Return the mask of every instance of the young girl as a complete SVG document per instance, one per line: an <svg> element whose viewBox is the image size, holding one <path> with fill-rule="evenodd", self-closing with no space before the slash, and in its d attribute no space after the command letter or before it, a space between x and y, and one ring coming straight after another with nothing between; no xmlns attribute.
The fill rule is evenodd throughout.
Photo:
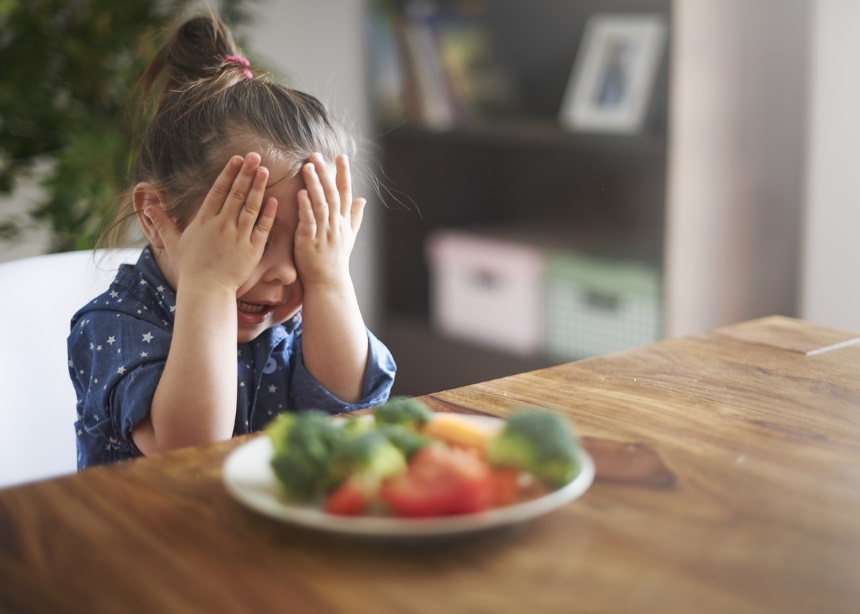
<svg viewBox="0 0 860 614"><path fill-rule="evenodd" d="M70 373L78 396L78 468L215 441L260 429L279 412L313 408L337 413L376 405L387 400L396 368L389 351L365 328L347 266L362 217L365 199L353 198L347 152L352 145L316 98L255 77L247 61L238 53L228 28L215 17L186 21L153 60L142 78L144 95L160 91L156 110L140 148L132 194L133 207L148 242L136 265L123 265L109 289L74 315L68 343Z"/></svg>

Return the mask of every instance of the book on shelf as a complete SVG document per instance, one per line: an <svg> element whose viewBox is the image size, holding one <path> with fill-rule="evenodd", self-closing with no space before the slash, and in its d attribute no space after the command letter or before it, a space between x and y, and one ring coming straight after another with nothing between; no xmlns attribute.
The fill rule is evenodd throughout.
<svg viewBox="0 0 860 614"><path fill-rule="evenodd" d="M516 98L512 78L496 61L492 34L482 14L467 11L455 4L443 10L433 3L421 0L405 3L402 11L378 9L371 21L371 47L374 65L374 86L377 108L381 118L391 126L408 117L429 128L443 130L485 115L513 109Z"/></svg>
<svg viewBox="0 0 860 614"><path fill-rule="evenodd" d="M517 108L517 96L513 77L499 62L495 49L496 42L487 21L487 15L480 12L464 11L445 13L436 21L435 26L439 56L454 97L468 120L484 116L508 113Z"/></svg>
<svg viewBox="0 0 860 614"><path fill-rule="evenodd" d="M407 102L405 98L405 69L398 39L397 16L390 10L385 10L383 6L369 12L368 25L369 51L373 68L370 72L371 90L376 111L385 124L394 125L403 120L407 113Z"/></svg>
<svg viewBox="0 0 860 614"><path fill-rule="evenodd" d="M455 123L456 115L455 103L442 65L433 22L436 15L435 7L431 3L421 2L408 3L400 24L401 35L408 71L407 82L411 89L409 97L412 101L412 110L425 126L437 129L448 129Z"/></svg>

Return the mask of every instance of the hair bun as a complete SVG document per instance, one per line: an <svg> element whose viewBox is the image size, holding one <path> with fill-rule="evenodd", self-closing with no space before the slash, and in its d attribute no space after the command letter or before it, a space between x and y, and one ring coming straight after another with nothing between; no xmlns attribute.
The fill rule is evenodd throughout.
<svg viewBox="0 0 860 614"><path fill-rule="evenodd" d="M175 89L183 89L186 85L217 76L223 72L227 56L241 57L228 27L215 15L191 18L182 24L150 63L141 79L141 84L146 95L154 90L162 94Z"/></svg>

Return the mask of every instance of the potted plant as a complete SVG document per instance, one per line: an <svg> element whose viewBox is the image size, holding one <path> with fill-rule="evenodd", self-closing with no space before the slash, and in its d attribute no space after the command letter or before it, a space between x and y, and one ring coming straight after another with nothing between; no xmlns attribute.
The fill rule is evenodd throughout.
<svg viewBox="0 0 860 614"><path fill-rule="evenodd" d="M135 99L134 83L178 17L195 4L190 0L75 0L6 0L0 3L0 136L0 193L11 194L20 178L33 178L43 189L44 197L34 204L28 215L13 218L0 212L0 238L12 238L33 225L48 225L52 251L92 248L114 202L124 192L135 153L144 114L136 112L141 102ZM249 20L249 15L241 8L242 0L222 0L218 14L233 27Z"/></svg>

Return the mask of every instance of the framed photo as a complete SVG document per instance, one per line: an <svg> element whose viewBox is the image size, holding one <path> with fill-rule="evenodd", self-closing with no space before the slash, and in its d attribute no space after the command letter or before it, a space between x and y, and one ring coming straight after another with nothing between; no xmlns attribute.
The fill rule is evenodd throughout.
<svg viewBox="0 0 860 614"><path fill-rule="evenodd" d="M619 133L634 133L640 130L650 101L655 78L666 42L667 25L663 16L655 14L597 14L588 20L561 107L559 120L563 126L576 131L597 131Z"/></svg>

